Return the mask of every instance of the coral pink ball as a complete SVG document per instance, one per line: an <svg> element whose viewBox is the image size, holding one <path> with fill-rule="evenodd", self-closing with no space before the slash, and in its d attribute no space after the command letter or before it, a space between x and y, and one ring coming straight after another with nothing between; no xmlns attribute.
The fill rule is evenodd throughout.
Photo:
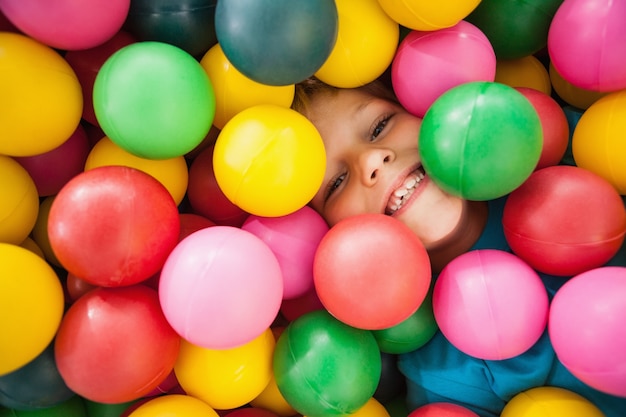
<svg viewBox="0 0 626 417"><path fill-rule="evenodd" d="M626 267L611 266L594 269L575 276L563 285L555 295L550 309L548 330L553 346L558 358L569 371L582 381L596 389L615 396L626 397L626 334L623 329L626 318Z"/></svg>
<svg viewBox="0 0 626 417"><path fill-rule="evenodd" d="M452 260L442 271L435 284L433 292L433 310L437 324L445 337L457 348L467 354L484 360L499 360L511 358L524 352L534 344L545 330L548 313L548 296L542 281L534 270L515 255L499 250L486 249L467 252Z"/></svg>

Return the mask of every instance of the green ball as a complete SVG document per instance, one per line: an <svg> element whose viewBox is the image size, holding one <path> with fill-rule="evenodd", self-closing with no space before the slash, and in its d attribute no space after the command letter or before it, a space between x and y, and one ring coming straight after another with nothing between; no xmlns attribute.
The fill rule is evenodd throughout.
<svg viewBox="0 0 626 417"><path fill-rule="evenodd" d="M379 346L380 351L389 354L398 354L407 353L417 349L425 345L434 336L438 329L438 326L435 319L432 304L432 289L426 297L416 312L412 314L409 318L396 325L386 329L376 330L372 332Z"/></svg>
<svg viewBox="0 0 626 417"><path fill-rule="evenodd" d="M512 87L500 83L476 81L459 85L445 92L433 103L424 116L419 136L419 151L425 171L438 186L449 193L470 200L482 201L495 199L508 194L522 184L535 169L542 151L543 139L541 122L533 105L519 92Z"/></svg>
<svg viewBox="0 0 626 417"><path fill-rule="evenodd" d="M69 399L54 406L32 410L19 410L4 408L0 408L0 417L85 417L87 414L82 398L76 395L74 395Z"/></svg>
<svg viewBox="0 0 626 417"><path fill-rule="evenodd" d="M199 62L182 49L167 43L148 41L134 43L119 50L107 59L99 71L94 83L93 92L94 109L97 120L105 134L121 148L139 157L149 159L167 159L181 156L192 150L204 140L212 124L215 112L215 96L210 80Z"/></svg>
<svg viewBox="0 0 626 417"><path fill-rule="evenodd" d="M276 383L285 400L299 413L308 417L346 416L357 411L374 395L382 373L382 358L375 339L370 331L354 328L336 319L325 310L318 310L306 314L291 322L281 335L276 344L273 361L274 375Z"/></svg>

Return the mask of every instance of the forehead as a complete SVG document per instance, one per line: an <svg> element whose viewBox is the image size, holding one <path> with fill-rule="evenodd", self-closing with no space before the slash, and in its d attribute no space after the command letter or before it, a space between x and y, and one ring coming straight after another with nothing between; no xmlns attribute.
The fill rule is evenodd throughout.
<svg viewBox="0 0 626 417"><path fill-rule="evenodd" d="M325 127L339 123L344 124L359 113L371 102L377 99L377 97L368 92L355 89L340 89L333 91L328 91L320 92L312 97L307 108L307 116L317 128L323 131Z"/></svg>

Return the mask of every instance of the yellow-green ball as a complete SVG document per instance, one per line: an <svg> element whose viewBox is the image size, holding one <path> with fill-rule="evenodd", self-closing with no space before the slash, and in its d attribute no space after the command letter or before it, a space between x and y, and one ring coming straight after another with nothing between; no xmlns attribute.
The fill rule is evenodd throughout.
<svg viewBox="0 0 626 417"><path fill-rule="evenodd" d="M273 105L257 105L244 110L236 115L227 123L218 136L214 149L213 164L216 181L224 194L231 202L250 214L266 217L278 217L293 213L307 204L319 190L323 179L326 163L325 149L321 136L313 124L301 114L291 109Z"/></svg>

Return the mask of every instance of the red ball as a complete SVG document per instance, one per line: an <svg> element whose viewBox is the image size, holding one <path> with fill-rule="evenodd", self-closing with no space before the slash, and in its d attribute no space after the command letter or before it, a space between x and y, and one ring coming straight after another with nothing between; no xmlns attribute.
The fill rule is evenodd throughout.
<svg viewBox="0 0 626 417"><path fill-rule="evenodd" d="M427 294L431 279L431 270L429 258L421 241L406 225L391 217L380 214L361 214L344 219L331 228L321 240L314 259L314 285L320 300L327 310L340 321L357 328L373 330L391 327L405 320L417 310Z"/></svg>
<svg viewBox="0 0 626 417"><path fill-rule="evenodd" d="M51 247L62 266L70 272L94 285L109 287L135 284L148 278L160 270L169 254L177 243L180 229L179 215L175 202L166 188L155 178L141 171L129 167L117 166L104 166L84 172L70 180L56 196L51 206L48 221L48 235Z"/></svg>
<svg viewBox="0 0 626 417"><path fill-rule="evenodd" d="M121 403L141 398L153 390L167 378L172 371L178 355L180 338L169 325L160 307L157 291L141 285L121 288L97 288L78 299L67 311L60 325L55 342L55 356L59 372L69 388L79 395L89 400L102 403Z"/></svg>
<svg viewBox="0 0 626 417"><path fill-rule="evenodd" d="M213 146L209 146L201 151L193 160L190 167L187 194L191 206L194 212L206 217L219 225L240 227L247 218L249 214L230 201L221 190L217 182L213 169Z"/></svg>
<svg viewBox="0 0 626 417"><path fill-rule="evenodd" d="M569 125L565 113L557 101L547 94L541 91L532 88L524 87L516 87L514 88L527 98L536 110L540 120L543 134L543 144L540 158L535 169L539 169L559 164L565 153L569 142Z"/></svg>
<svg viewBox="0 0 626 417"><path fill-rule="evenodd" d="M518 188L510 194L504 208L503 219L504 234L513 252L538 271L557 276L572 276L604 264L618 252L624 240L626 229L626 212L621 197L611 184L601 177L587 170L573 166L559 165L537 170Z"/></svg>
<svg viewBox="0 0 626 417"><path fill-rule="evenodd" d="M480 417L476 413L462 406L451 403L441 402L432 403L419 407L411 412L408 417Z"/></svg>
<svg viewBox="0 0 626 417"><path fill-rule="evenodd" d="M83 172L87 158L91 148L85 129L79 124L73 134L63 143L50 151L37 155L25 157L15 157L16 161L25 168L35 183L39 196L45 197L57 194L66 183L75 176Z"/></svg>

